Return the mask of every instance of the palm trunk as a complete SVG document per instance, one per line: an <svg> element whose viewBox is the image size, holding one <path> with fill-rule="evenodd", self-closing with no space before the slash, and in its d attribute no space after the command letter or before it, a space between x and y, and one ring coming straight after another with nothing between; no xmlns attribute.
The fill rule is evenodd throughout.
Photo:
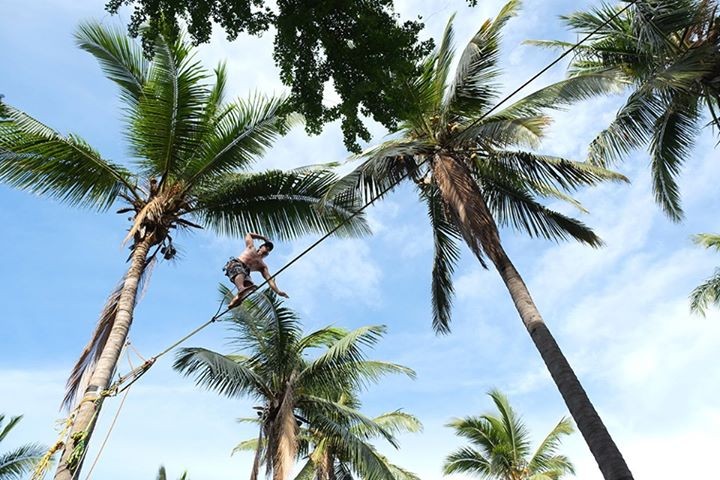
<svg viewBox="0 0 720 480"><path fill-rule="evenodd" d="M577 425L606 480L632 480L633 477L620 452L541 316L524 282L502 247L496 224L486 204L482 193L464 164L450 157L437 156L433 165L434 175L444 200L472 251L478 255L481 250L488 256L497 269L511 296L517 310Z"/></svg>
<svg viewBox="0 0 720 480"><path fill-rule="evenodd" d="M273 460L273 480L286 480L290 476L297 452L297 423L294 414L294 393L291 385L294 379L291 375L291 380L287 382L286 390L281 401L275 422L277 445Z"/></svg>
<svg viewBox="0 0 720 480"><path fill-rule="evenodd" d="M104 397L101 393L109 387L122 349L125 344L132 321L133 314L139 282L146 264L146 258L152 242L150 235L135 245L131 258L131 264L124 282L118 303L118 312L108 339L96 366L82 400L76 412L72 428L65 445L55 476L55 480L71 480L78 477L86 449L93 431Z"/></svg>

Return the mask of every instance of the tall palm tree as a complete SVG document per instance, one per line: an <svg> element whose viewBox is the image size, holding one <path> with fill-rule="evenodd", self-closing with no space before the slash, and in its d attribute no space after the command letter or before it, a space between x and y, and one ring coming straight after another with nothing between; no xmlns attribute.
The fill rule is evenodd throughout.
<svg viewBox="0 0 720 480"><path fill-rule="evenodd" d="M15 187L61 200L68 204L105 211L118 202L123 203L120 213L132 212L133 216L127 239L131 248L128 271L108 300L92 338L71 374L65 404L70 406L77 395L80 399L56 478L67 480L81 467L84 448L90 435L131 324L139 284L161 248L166 259L173 256L171 230L206 227L222 234L241 235L255 230L280 239L289 239L310 232L324 231L349 218L352 201L341 198L327 200L326 195L335 177L322 169L250 173L246 170L296 120L285 112L284 98L268 98L257 94L247 100L225 101L226 72L222 63L214 71L214 79L194 58L192 47L181 38L159 37L152 60L144 58L141 48L119 31L94 22L81 24L76 33L77 45L97 58L106 76L118 85L125 106L124 117L132 169L108 160L77 135L61 135L18 109L9 108L8 121L0 122L0 181ZM355 218L341 229L341 235L365 232L364 222Z"/></svg>
<svg viewBox="0 0 720 480"><path fill-rule="evenodd" d="M448 456L444 465L444 474L467 473L489 480L557 480L566 474L574 474L574 467L566 456L557 454L562 435L570 435L573 431L572 423L566 418L561 419L533 453L530 446L529 432L504 395L496 389L489 393L500 415L487 413L477 417L468 417L453 420L448 426L454 428L457 435L469 440L471 445L462 447Z"/></svg>
<svg viewBox="0 0 720 480"><path fill-rule="evenodd" d="M691 310L704 315L707 308L711 305L720 306L720 268L718 268L713 275L702 284L695 288L691 294ZM711 248L720 251L720 235L708 234L699 234L694 237L695 242L709 249Z"/></svg>
<svg viewBox="0 0 720 480"><path fill-rule="evenodd" d="M720 128L718 113L720 106L720 14L717 0L639 0L577 49L569 71L570 76L616 70L632 92L609 126L594 139L590 147L589 158L594 164L604 166L621 159L631 151L647 145L651 159L652 182L656 200L671 219L680 220L683 215L676 178L690 154L707 112L714 127ZM589 34L626 6L621 3L617 5L605 4L563 17L567 25L579 34ZM559 41L532 41L538 46L565 48L569 43Z"/></svg>
<svg viewBox="0 0 720 480"><path fill-rule="evenodd" d="M487 259L495 266L507 288L519 314L605 477L614 480L633 478L620 453L540 314L523 280L503 248L497 225L526 232L531 236L558 240L573 239L594 247L601 246L601 241L585 224L540 204L542 198L564 201L579 206L566 192L605 181L624 181L624 177L599 167L524 150L536 147L550 121L544 112L615 88L617 80L612 72L601 72L580 76L547 86L494 113L489 110L499 95L497 62L501 29L517 11L518 2L512 1L505 5L495 20L484 23L463 52L453 77L450 70L453 57L452 21L448 24L438 50L425 61L422 74L408 88L408 103L403 123L394 138L366 152L359 166L334 188L352 188L366 199L391 190L393 185L405 178L413 179L420 200L427 205L435 249L432 284L433 327L439 332L448 332L453 291L452 274L460 254L458 242L463 240L484 267Z"/></svg>
<svg viewBox="0 0 720 480"><path fill-rule="evenodd" d="M34 443L20 446L6 453L0 453L0 480L19 480L29 473L42 458L45 452L46 448L38 444ZM23 417L22 415L12 417L5 423L6 418L5 414L0 414L0 444L17 425Z"/></svg>
<svg viewBox="0 0 720 480"><path fill-rule="evenodd" d="M298 452L298 423L306 423L307 427L333 438L342 438L346 449L365 471L387 473L373 478L390 478L386 466L361 436L352 431L351 425L360 423L371 433L394 443L391 428L368 418L352 407L333 400L333 395L338 389L355 391L389 373L401 373L414 377L414 371L396 364L366 359L363 349L375 345L386 329L382 326L368 326L349 331L334 327L327 327L303 336L297 315L283 305L274 294L260 293L245 302L230 320L238 353L226 355L202 348L184 348L178 354L174 368L185 375L194 377L197 384L229 397L252 397L261 404L257 407L259 428L251 479L256 480L264 459L266 473L276 480L287 480ZM320 354L310 360L307 353L320 348Z"/></svg>

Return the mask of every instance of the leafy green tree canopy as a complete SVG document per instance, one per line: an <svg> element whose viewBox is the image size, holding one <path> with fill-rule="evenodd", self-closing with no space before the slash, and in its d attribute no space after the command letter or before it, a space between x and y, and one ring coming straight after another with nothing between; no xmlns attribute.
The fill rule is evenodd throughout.
<svg viewBox="0 0 720 480"><path fill-rule="evenodd" d="M291 88L294 109L306 116L308 133L318 133L325 123L341 118L346 147L354 151L359 151L358 137L368 142L370 135L359 115L370 116L388 128L393 127L404 102L403 83L396 80L414 74L417 61L429 53L433 46L432 40L419 40L418 36L424 25L418 20L402 22L394 9L393 0L313 0L280 0L272 3L265 0L240 0L234 1L210 0L201 2L185 0L109 0L106 5L108 11L115 14L124 5L133 5L129 29L131 36L142 35L145 49L151 49L155 37L166 28L173 32L179 32L178 22L181 18L187 25L187 29L195 43L206 43L211 35L213 22L221 26L231 41L244 32L253 35L261 35L271 29L275 31L274 56L282 81ZM324 86L331 81L340 100L336 105L323 105Z"/></svg>

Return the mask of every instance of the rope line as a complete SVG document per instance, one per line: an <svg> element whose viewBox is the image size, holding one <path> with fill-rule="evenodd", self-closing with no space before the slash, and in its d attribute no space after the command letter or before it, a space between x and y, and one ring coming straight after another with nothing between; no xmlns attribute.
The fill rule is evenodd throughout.
<svg viewBox="0 0 720 480"><path fill-rule="evenodd" d="M129 388L138 380L153 366L157 359L166 354L216 321L229 312L229 308L222 310L224 303L223 298L214 316L154 356L145 361L141 366L120 377L106 390L100 393L100 397L114 396L125 392L107 435L85 480L88 480L96 464L119 415L121 409L129 392ZM470 124L467 128L474 126L559 62L637 2L639 0L632 0L626 6L619 10L594 30L588 34L501 100L490 109ZM262 288L295 263L371 205L377 200L394 188L409 176L409 170L361 207L297 255L281 268L262 282L256 289ZM429 160L427 159L417 165L421 166ZM87 446L83 455L87 453Z"/></svg>

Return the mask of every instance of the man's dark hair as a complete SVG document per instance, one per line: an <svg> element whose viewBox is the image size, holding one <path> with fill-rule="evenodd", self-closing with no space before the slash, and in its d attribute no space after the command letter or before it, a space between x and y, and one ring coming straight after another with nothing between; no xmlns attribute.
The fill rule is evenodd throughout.
<svg viewBox="0 0 720 480"><path fill-rule="evenodd" d="M264 247L266 247L268 251L272 251L274 247L274 245L271 241L267 241L260 245L260 247L266 246Z"/></svg>

